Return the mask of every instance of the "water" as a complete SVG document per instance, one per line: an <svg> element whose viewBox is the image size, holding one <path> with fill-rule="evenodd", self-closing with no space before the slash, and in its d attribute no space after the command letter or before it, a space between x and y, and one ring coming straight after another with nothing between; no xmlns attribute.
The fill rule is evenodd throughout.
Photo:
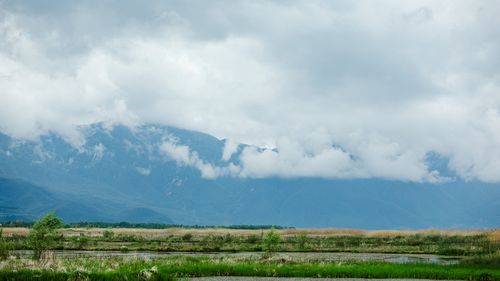
<svg viewBox="0 0 500 281"><path fill-rule="evenodd" d="M380 261L394 263L416 263L451 264L455 264L460 261L460 257L446 256L442 256L426 254L391 254L369 253L353 253L343 252L327 253L295 252L293 253L285 252L273 254L273 259L280 260L280 259L298 261L312 261L335 262L362 261ZM244 259L260 259L263 253L253 252L229 253L204 253L182 252L164 252L142 251L131 251L127 252L115 251L89 251L67 250L59 250L57 251L52 251L55 257L65 258L78 257L108 257L112 256L148 259L166 257L180 255L210 257L218 258L221 257L232 257ZM14 255L27 256L31 255L31 251L14 251Z"/></svg>

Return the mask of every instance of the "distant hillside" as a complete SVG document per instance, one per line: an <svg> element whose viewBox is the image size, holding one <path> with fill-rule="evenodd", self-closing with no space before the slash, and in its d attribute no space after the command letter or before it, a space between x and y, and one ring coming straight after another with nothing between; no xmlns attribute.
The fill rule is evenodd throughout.
<svg viewBox="0 0 500 281"><path fill-rule="evenodd" d="M65 194L57 194L39 186L34 185L25 181L0 178L0 221L33 221L44 214L51 211L56 210L58 215L66 221L85 221L83 220L118 222L122 221L139 222L160 222L173 223L169 218L146 208L131 208L118 206L115 203L75 196L75 198L69 198L72 196Z"/></svg>
<svg viewBox="0 0 500 281"><path fill-rule="evenodd" d="M224 176L213 179L203 179L199 168L177 162L159 148L168 139L175 139L176 145L188 147L203 165L223 166L237 162L241 148L228 160L222 160L224 141L202 133L158 125L148 124L132 130L123 126L116 126L109 130L99 124L82 128L87 138L85 146L77 149L55 134L46 135L36 142L13 139L6 135L0 135L0 220L30 220L49 210L55 210L68 222L88 221L172 223L190 225L279 225L306 227L397 228L491 228L500 226L500 185L458 181L442 184L422 184L372 179L362 180L331 180L312 178L284 179L275 178L247 179ZM436 157L435 167L442 166L443 159Z"/></svg>

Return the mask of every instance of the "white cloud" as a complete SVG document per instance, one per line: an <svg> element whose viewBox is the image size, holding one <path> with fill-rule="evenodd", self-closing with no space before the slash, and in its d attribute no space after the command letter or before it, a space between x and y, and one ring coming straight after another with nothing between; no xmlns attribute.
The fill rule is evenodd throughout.
<svg viewBox="0 0 500 281"><path fill-rule="evenodd" d="M176 139L171 137L165 140L160 144L159 149L163 154L176 161L177 164L181 166L185 166L194 168L198 170L203 178L212 179L223 176L229 176L237 174L240 168L231 163L227 166L223 167L219 167L206 162L199 157L197 151L191 151L189 147L185 145L178 145Z"/></svg>
<svg viewBox="0 0 500 281"><path fill-rule="evenodd" d="M137 172L142 175L145 176L149 176L151 173L151 169L147 168L140 167L136 167Z"/></svg>
<svg viewBox="0 0 500 281"><path fill-rule="evenodd" d="M132 125L144 122L156 122L204 132L228 139L221 160L229 160L238 142L277 149L260 151L248 148L241 155L241 171L231 172L203 161L189 148L177 145L163 147L179 164L196 167L207 178L228 174L257 177L274 176L317 176L331 178L366 178L373 177L417 181L440 181L440 177L425 164L427 152L434 151L450 159L449 167L463 179L500 182L500 150L499 122L500 98L500 16L500 6L494 1L358 1L317 1L272 2L239 1L198 3L197 12L187 3L162 3L154 5L114 2L101 3L97 9L86 2L58 5L46 8L26 2L0 4L0 130L16 137L34 139L47 132L59 133L76 147L83 147L85 139L77 126L97 122ZM122 7L117 14L116 4Z"/></svg>
<svg viewBox="0 0 500 281"><path fill-rule="evenodd" d="M106 148L102 143L101 143L94 145L90 151L87 152L90 153L92 158L92 160L97 161L102 159L104 155Z"/></svg>
<svg viewBox="0 0 500 281"><path fill-rule="evenodd" d="M255 177L259 178L272 176L285 177L315 177L338 178L344 178L359 177L360 175L355 164L347 153L339 149L331 148L314 155L309 155L301 151L300 147L293 144L287 144L293 147L279 146L283 148L292 148L295 150L282 150L278 151L267 149L260 151L254 148L250 147L245 148L241 156L242 168L240 176L247 177Z"/></svg>
<svg viewBox="0 0 500 281"><path fill-rule="evenodd" d="M237 152L239 147L239 145L238 143L231 140L226 139L224 143L223 151L222 156L222 160L227 161L229 161L233 154Z"/></svg>

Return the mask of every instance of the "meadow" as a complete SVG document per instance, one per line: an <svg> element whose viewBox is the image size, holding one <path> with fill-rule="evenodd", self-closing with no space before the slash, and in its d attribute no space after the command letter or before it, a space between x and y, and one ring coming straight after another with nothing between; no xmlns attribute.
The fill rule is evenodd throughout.
<svg viewBox="0 0 500 281"><path fill-rule="evenodd" d="M55 259L50 257L40 261L35 261L24 259L14 259L1 262L0 280L54 280L173 280L183 277L222 276L298 277L364 278L403 278L453 280L500 280L500 270L498 265L471 264L463 263L452 265L443 265L416 263L396 264L377 262L336 262L300 261L263 255L260 259L216 258L189 256L175 256L158 259L149 259L114 257L106 257Z"/></svg>
<svg viewBox="0 0 500 281"><path fill-rule="evenodd" d="M22 252L33 250L30 241L30 228L10 227L2 230L2 243L9 253L0 262L0 280L174 280L181 277L220 276L314 277L393 278L445 279L462 280L500 280L500 230L466 230L370 231L343 229L239 229L217 228L177 228L155 229L120 228L63 228L57 230L57 241L38 259L32 259ZM389 253L422 255L431 254L456 259L456 263L448 264L421 262L394 263L377 260L358 260L354 259L332 260L324 259L321 253ZM78 255L56 256L53 251L68 253L83 251L104 251L98 256ZM147 251L170 254L161 257L135 256L134 251ZM112 250L130 254L125 256L108 255ZM249 253L253 255L233 255L230 253ZM228 253L224 254L203 255L207 253Z"/></svg>
<svg viewBox="0 0 500 281"><path fill-rule="evenodd" d="M500 230L481 231L477 230L435 230L401 231L386 230L380 231L370 231L343 229L280 229L271 231L278 236L274 251L285 252L340 252L429 254L468 256L473 255L493 253L498 250L500 238ZM63 238L54 249L63 250L119 251L151 251L174 252L257 252L266 251L265 247L266 235L272 230L260 230L211 228L203 229L179 228L157 229L115 228L67 228L59 230ZM4 234L14 250L28 250L29 246L26 238L29 232L29 228L4 228Z"/></svg>

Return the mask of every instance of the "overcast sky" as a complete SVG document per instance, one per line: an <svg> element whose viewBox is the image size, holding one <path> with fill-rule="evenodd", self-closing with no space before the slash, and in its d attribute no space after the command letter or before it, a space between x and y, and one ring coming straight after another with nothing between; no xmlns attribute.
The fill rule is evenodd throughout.
<svg viewBox="0 0 500 281"><path fill-rule="evenodd" d="M0 1L0 131L15 137L33 139L49 131L57 132L78 147L85 141L75 127L96 122L119 123L132 126L148 121L206 132L220 138L227 138L226 157L239 142L278 149L262 151L247 149L242 154L238 175L253 177L282 176L316 176L330 178L384 178L400 180L436 182L446 180L426 163L426 155L433 152L449 159L449 168L463 179L500 183L500 4L497 0L487 1L233 1ZM178 151L173 143L166 151Z"/></svg>

